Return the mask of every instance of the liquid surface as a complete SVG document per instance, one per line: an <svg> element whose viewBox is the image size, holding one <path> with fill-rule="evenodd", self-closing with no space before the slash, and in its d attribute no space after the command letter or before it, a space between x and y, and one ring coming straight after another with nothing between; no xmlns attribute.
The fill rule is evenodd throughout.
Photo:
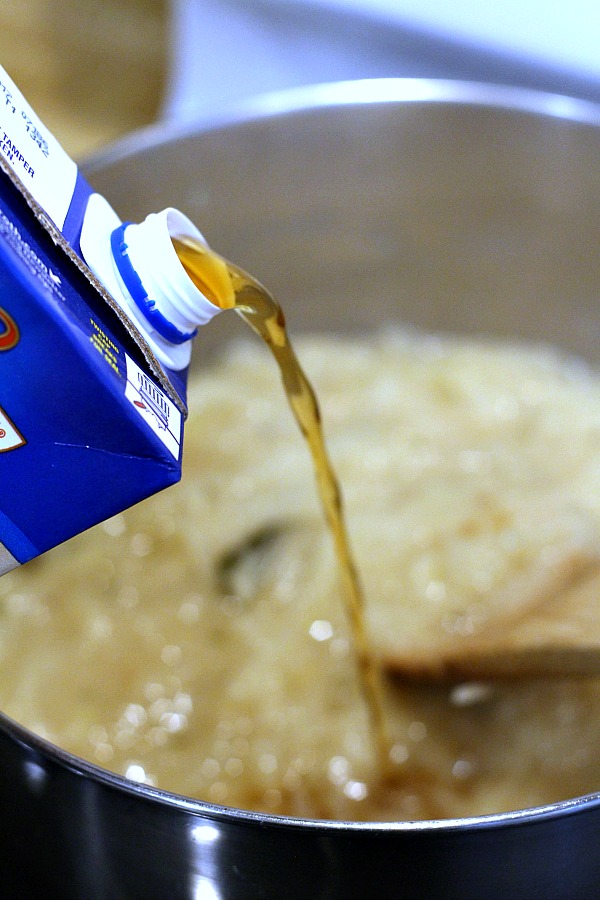
<svg viewBox="0 0 600 900"><path fill-rule="evenodd" d="M393 758L401 776L391 788L382 789L353 659L334 553L316 500L311 465L286 405L272 361L257 341L238 345L191 383L183 482L0 579L0 709L65 748L128 777L211 802L280 814L337 819L394 820L492 813L565 799L600 788L600 685L594 680L418 687L390 678L384 682L384 701ZM352 340L304 339L297 348L321 401L331 456L344 488L349 530L363 580L371 646L385 634L414 648L438 633L445 640L469 642L487 618L499 628L515 608L493 603L524 575L568 547L599 553L600 538L600 377L545 350L445 340L399 333Z"/></svg>

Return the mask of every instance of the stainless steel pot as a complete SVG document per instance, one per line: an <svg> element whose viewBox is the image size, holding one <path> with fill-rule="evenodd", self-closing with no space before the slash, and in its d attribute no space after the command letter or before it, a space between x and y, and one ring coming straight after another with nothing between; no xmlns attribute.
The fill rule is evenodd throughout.
<svg viewBox="0 0 600 900"><path fill-rule="evenodd" d="M266 282L284 303L293 333L305 328L361 330L390 318L432 329L519 336L547 340L598 361L600 329L600 108L559 97L482 85L408 80L386 80L324 86L268 97L196 130L151 129L123 142L89 164L88 175L126 218L137 219L168 204L178 206L197 222L212 245ZM456 821L374 824L289 820L216 807L137 785L58 750L8 720L0 719L0 875L3 897L144 898L367 898L586 898L597 895L600 876L600 793L535 810ZM221 341L231 324L224 315L197 338L197 363Z"/></svg>

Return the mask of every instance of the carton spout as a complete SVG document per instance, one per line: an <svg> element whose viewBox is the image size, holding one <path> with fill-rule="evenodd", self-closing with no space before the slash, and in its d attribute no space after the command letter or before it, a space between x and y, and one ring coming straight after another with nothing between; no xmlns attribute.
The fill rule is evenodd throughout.
<svg viewBox="0 0 600 900"><path fill-rule="evenodd" d="M81 252L86 264L143 334L160 363L177 372L189 366L193 339L199 327L210 321L222 309L197 287L178 258L173 241L191 242L198 246L207 246L204 237L189 219L176 209L169 208L149 215L141 224L123 223L103 196L93 193L89 199L80 239Z"/></svg>

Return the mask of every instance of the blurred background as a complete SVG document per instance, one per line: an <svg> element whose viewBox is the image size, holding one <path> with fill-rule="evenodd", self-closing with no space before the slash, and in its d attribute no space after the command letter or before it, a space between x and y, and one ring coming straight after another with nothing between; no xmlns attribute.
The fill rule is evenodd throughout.
<svg viewBox="0 0 600 900"><path fill-rule="evenodd" d="M600 101L600 3L596 0L503 0L495 5L486 0L305 0L13 0L0 0L0 61L51 130L78 160L130 131L156 121L208 121L253 94L311 83L351 78L401 76L461 78L527 86Z"/></svg>
<svg viewBox="0 0 600 900"><path fill-rule="evenodd" d="M67 151L79 159L128 131L154 120L160 113L169 65L169 0L0 0L0 62L45 124L61 142Z"/></svg>

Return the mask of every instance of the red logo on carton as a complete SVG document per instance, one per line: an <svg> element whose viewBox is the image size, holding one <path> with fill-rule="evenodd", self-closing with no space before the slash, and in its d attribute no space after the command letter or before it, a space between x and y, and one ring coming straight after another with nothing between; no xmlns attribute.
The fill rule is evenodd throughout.
<svg viewBox="0 0 600 900"><path fill-rule="evenodd" d="M19 328L14 320L8 312L0 307L0 352L9 350L16 346L19 340L20 336Z"/></svg>
<svg viewBox="0 0 600 900"><path fill-rule="evenodd" d="M26 443L25 439L9 418L4 410L0 406L0 454L4 452L18 448Z"/></svg>

